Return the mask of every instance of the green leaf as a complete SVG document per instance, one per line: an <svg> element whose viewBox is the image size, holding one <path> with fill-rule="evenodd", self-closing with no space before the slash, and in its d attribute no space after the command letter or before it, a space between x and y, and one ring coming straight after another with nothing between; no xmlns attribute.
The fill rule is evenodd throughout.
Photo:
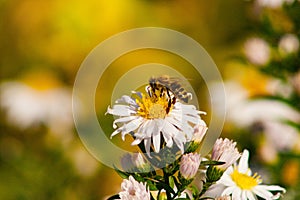
<svg viewBox="0 0 300 200"><path fill-rule="evenodd" d="M120 177L124 179L128 179L128 177L132 174L125 172L124 172L119 169L115 166L114 167L115 171L119 174Z"/></svg>
<svg viewBox="0 0 300 200"><path fill-rule="evenodd" d="M174 196L175 193L173 189L174 188L172 188L167 184L163 182L159 182L156 184L158 188L164 189L168 192L173 194Z"/></svg>
<svg viewBox="0 0 300 200"><path fill-rule="evenodd" d="M223 162L211 160L212 161L203 161L200 163L200 167L206 166L221 165L226 163L224 162Z"/></svg>

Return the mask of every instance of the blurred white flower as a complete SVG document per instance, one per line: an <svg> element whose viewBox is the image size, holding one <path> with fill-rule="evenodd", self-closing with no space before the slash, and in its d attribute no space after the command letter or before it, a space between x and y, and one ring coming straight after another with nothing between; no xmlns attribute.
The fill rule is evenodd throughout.
<svg viewBox="0 0 300 200"><path fill-rule="evenodd" d="M122 191L119 194L121 200L150 200L150 193L146 186L146 182L145 184L137 182L132 176L129 176L129 179L124 179L121 185L121 187Z"/></svg>
<svg viewBox="0 0 300 200"><path fill-rule="evenodd" d="M174 141L183 154L184 150L184 144L189 141L191 141L194 133L194 124L200 124L202 120L198 114L204 114L204 112L197 111L195 106L191 105L183 104L177 101L170 107L167 95L151 97L146 94L136 93L137 98L133 98L125 95L120 98L112 108L108 107L107 113L120 117L114 121L113 126L116 130L112 133L111 137L119 133L123 134L121 139L125 140L125 135L130 133L134 134L135 139L132 145L137 145L143 141L148 155L150 155L150 147L153 143L155 153L160 151L161 141L161 134L166 144L167 147L172 147ZM120 124L118 129L117 124Z"/></svg>
<svg viewBox="0 0 300 200"><path fill-rule="evenodd" d="M273 145L276 149L281 151L286 150L293 149L299 141L300 137L299 135L299 131L295 128L286 124L276 121L269 121L264 123L264 131L265 131L267 135L266 136L267 142ZM279 136L282 135L284 136Z"/></svg>
<svg viewBox="0 0 300 200"><path fill-rule="evenodd" d="M219 165L215 166L223 171L224 171L230 166L237 161L237 160L240 156L240 154L237 148L236 147L236 142L233 142L233 141L226 138L225 139L219 138L218 138L215 143L213 147L211 158L211 159L216 161L225 162L225 164L221 165Z"/></svg>
<svg viewBox="0 0 300 200"><path fill-rule="evenodd" d="M184 154L181 159L180 169L180 174L186 179L190 179L194 178L197 172L201 161L200 156L199 154L195 153L190 153L188 154Z"/></svg>
<svg viewBox="0 0 300 200"><path fill-rule="evenodd" d="M299 49L299 41L298 37L294 34L286 34L280 39L278 47L280 52L285 55L286 54L294 53L298 51Z"/></svg>
<svg viewBox="0 0 300 200"><path fill-rule="evenodd" d="M289 106L281 102L273 100L262 99L252 100L248 100L249 96L246 90L239 84L235 82L229 82L225 84L226 100L226 111L227 115L226 121L231 122L240 127L249 127L255 124L260 123L262 126L268 142L269 140L276 150L281 150L293 148L299 141L299 135L296 130L292 127L288 125L283 123L283 120L288 120L297 123L300 121L300 113L295 110ZM216 88L216 93L218 90Z"/></svg>
<svg viewBox="0 0 300 200"><path fill-rule="evenodd" d="M248 165L249 154L249 150L244 150L242 155L237 166L230 166L224 173L220 180L214 185L212 185L210 189L206 192L205 196L217 197L220 196L231 195L233 200L244 200L248 199L251 200L257 199L256 195L266 200L277 199L280 197L280 193L285 193L285 189L279 186L273 185L262 185L262 179L256 172L253 176L251 170ZM277 192L275 196L271 191Z"/></svg>
<svg viewBox="0 0 300 200"><path fill-rule="evenodd" d="M244 52L248 60L252 63L258 65L263 65L267 64L270 58L270 48L267 42L261 38L255 37L247 40L244 45Z"/></svg>
<svg viewBox="0 0 300 200"><path fill-rule="evenodd" d="M38 124L43 123L49 127L53 132L57 132L61 133L65 131L70 129L73 125L73 121L71 103L71 92L64 88L56 88L44 90L38 90L31 87L21 82L5 82L0 87L2 93L0 99L1 97L1 106L7 111L7 115L9 122L13 123L21 128L25 129Z"/></svg>
<svg viewBox="0 0 300 200"><path fill-rule="evenodd" d="M296 0L257 0L257 2L259 6L272 8L275 9L273 8L278 8L282 6L285 3L289 4L295 1Z"/></svg>
<svg viewBox="0 0 300 200"><path fill-rule="evenodd" d="M288 97L292 94L293 90L293 88L289 82L284 82L281 80L276 79L272 79L267 83L266 88L270 93L270 94L275 95L279 95L283 97Z"/></svg>

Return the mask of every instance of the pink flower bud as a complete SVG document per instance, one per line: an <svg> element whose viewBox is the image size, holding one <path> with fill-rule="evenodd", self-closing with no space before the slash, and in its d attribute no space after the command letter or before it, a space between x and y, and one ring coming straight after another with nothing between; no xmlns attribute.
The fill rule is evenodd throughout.
<svg viewBox="0 0 300 200"><path fill-rule="evenodd" d="M186 179L190 179L194 177L195 176L197 172L201 161L200 156L199 154L195 153L190 153L188 154L184 154L181 159L180 170L181 175Z"/></svg>
<svg viewBox="0 0 300 200"><path fill-rule="evenodd" d="M233 141L226 138L223 140L222 138L218 138L213 147L211 159L214 160L222 162L225 162L225 164L221 165L217 165L217 167L225 171L225 170L235 162L240 157L240 153L238 151L236 147L236 142L233 142Z"/></svg>

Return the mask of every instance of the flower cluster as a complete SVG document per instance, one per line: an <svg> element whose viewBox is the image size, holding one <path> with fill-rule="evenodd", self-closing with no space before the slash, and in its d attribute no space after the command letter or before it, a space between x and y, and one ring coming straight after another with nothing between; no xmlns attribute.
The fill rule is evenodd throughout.
<svg viewBox="0 0 300 200"><path fill-rule="evenodd" d="M116 130L112 133L112 137L120 132L124 141L127 134L133 137L134 141L131 145L138 145L142 153L137 153L133 155L126 154L121 160L123 170L116 168L117 172L124 180L121 186L122 191L108 199L140 199L144 200L153 199L231 199L238 200L251 199L256 199L256 195L264 199L275 199L279 198L281 193L285 192L285 189L279 186L271 186L261 185L262 181L261 177L257 174L251 175L251 171L248 165L249 152L246 149L241 156L236 146L236 142L228 139L217 139L210 155L203 157L198 152L207 130L205 122L201 119L200 114L206 114L197 110L195 106L180 101L175 92L163 85L157 86L149 85L146 89L146 93L138 92L133 92L133 96L124 96L120 98L112 108L108 107L107 113L119 117L113 122L113 126ZM200 180L195 177L201 174L205 174ZM239 158L239 164L235 163Z"/></svg>

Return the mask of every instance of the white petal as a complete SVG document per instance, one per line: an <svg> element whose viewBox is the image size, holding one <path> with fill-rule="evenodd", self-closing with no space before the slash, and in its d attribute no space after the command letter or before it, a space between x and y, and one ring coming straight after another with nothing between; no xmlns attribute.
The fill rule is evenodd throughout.
<svg viewBox="0 0 300 200"><path fill-rule="evenodd" d="M111 134L110 138L111 138L116 135L122 131L122 127L121 127L117 129Z"/></svg>
<svg viewBox="0 0 300 200"><path fill-rule="evenodd" d="M141 124L141 123L143 120L143 118L138 118L134 120L133 120L130 122L126 124L122 127L122 137L125 137L126 134L137 129Z"/></svg>
<svg viewBox="0 0 300 200"><path fill-rule="evenodd" d="M168 134L169 135L172 137L174 137L179 131L176 127L171 124L167 122L164 124L164 125L162 130L161 130L163 134L164 135Z"/></svg>
<svg viewBox="0 0 300 200"><path fill-rule="evenodd" d="M229 195L233 193L235 189L236 190L239 190L239 188L232 186L233 187L228 187L222 192L222 196Z"/></svg>
<svg viewBox="0 0 300 200"><path fill-rule="evenodd" d="M165 143L166 141L166 146L170 148L171 147L173 146L173 140L170 134L162 134L164 138Z"/></svg>
<svg viewBox="0 0 300 200"><path fill-rule="evenodd" d="M169 147L173 146L173 142L172 138L176 139L176 135L180 133L178 129L173 125L167 121L165 121L164 125L161 131L166 143L167 143L168 148Z"/></svg>
<svg viewBox="0 0 300 200"><path fill-rule="evenodd" d="M283 188L279 186L275 185L259 185L256 187L264 188L265 190L274 191L282 191L284 193L287 191Z"/></svg>
<svg viewBox="0 0 300 200"><path fill-rule="evenodd" d="M196 124L200 123L200 119L201 120L199 116L197 114L197 118L196 116L192 116L186 115L184 116L184 120L185 120L194 124Z"/></svg>
<svg viewBox="0 0 300 200"><path fill-rule="evenodd" d="M165 120L166 121L170 123L171 124L175 125L180 129L182 129L182 121L177 119L172 115L170 115L166 117Z"/></svg>
<svg viewBox="0 0 300 200"><path fill-rule="evenodd" d="M140 144L143 139L137 138L130 144L132 145L136 145Z"/></svg>
<svg viewBox="0 0 300 200"><path fill-rule="evenodd" d="M226 186L236 186L235 182L231 179L230 175L224 173L221 178L219 182Z"/></svg>
<svg viewBox="0 0 300 200"><path fill-rule="evenodd" d="M247 190L242 190L241 193L241 199L245 199L246 200L247 198Z"/></svg>
<svg viewBox="0 0 300 200"><path fill-rule="evenodd" d="M232 194L232 199L235 200L245 200L241 198L241 193L243 192L239 189L235 189Z"/></svg>
<svg viewBox="0 0 300 200"><path fill-rule="evenodd" d="M126 117L122 117L118 119L116 119L113 123L113 128L117 128L116 122L117 123L124 123L132 120L138 118L138 116L128 116Z"/></svg>
<svg viewBox="0 0 300 200"><path fill-rule="evenodd" d="M165 120L161 119L154 119L155 127L154 132L159 132L160 133L164 126L165 122Z"/></svg>
<svg viewBox="0 0 300 200"><path fill-rule="evenodd" d="M158 153L160 149L161 139L160 133L159 132L155 132L152 137L153 140L154 150L157 154Z"/></svg>
<svg viewBox="0 0 300 200"><path fill-rule="evenodd" d="M183 133L187 136L188 140L191 140L192 136L193 136L194 130L192 126L190 126L187 122L185 125L184 123L183 130L182 128Z"/></svg>
<svg viewBox="0 0 300 200"><path fill-rule="evenodd" d="M217 197L221 196L221 195L225 188L225 186L221 184L213 184L207 191L204 195L201 196L204 197L215 197L213 198Z"/></svg>
<svg viewBox="0 0 300 200"><path fill-rule="evenodd" d="M257 199L253 194L251 191L246 190L245 193L246 193L246 197L250 200L257 200Z"/></svg>
<svg viewBox="0 0 300 200"><path fill-rule="evenodd" d="M147 137L146 136L146 131L149 127L149 125L147 125L151 122L150 121L145 119L141 124L141 125L137 131L136 130L135 136L141 138Z"/></svg>
<svg viewBox="0 0 300 200"><path fill-rule="evenodd" d="M181 132L178 133L180 134L178 134L173 138L176 144L181 151L182 155L184 152L184 143L186 142L185 138Z"/></svg>
<svg viewBox="0 0 300 200"><path fill-rule="evenodd" d="M267 190L264 189L264 188L257 186L253 188L252 191L257 195L267 200L272 200L272 198L273 194Z"/></svg>
<svg viewBox="0 0 300 200"><path fill-rule="evenodd" d="M238 171L242 173L246 173L247 171L248 169L249 171L248 162L249 156L249 152L246 148L243 152L239 162L238 169Z"/></svg>
<svg viewBox="0 0 300 200"><path fill-rule="evenodd" d="M126 95L124 95L119 99L114 102L117 103L124 103L132 105L137 105L135 101L135 100L130 97Z"/></svg>
<svg viewBox="0 0 300 200"><path fill-rule="evenodd" d="M149 138L152 137L155 127L156 129L156 124L154 120L149 120L148 124L145 130L145 136L143 136Z"/></svg>
<svg viewBox="0 0 300 200"><path fill-rule="evenodd" d="M151 138L145 138L144 141L145 150L146 150L148 156L151 158L150 151L151 142Z"/></svg>
<svg viewBox="0 0 300 200"><path fill-rule="evenodd" d="M109 107L108 106L107 113L114 115L121 116L131 116L129 115L134 114L137 112L133 110L128 106L126 105L114 105L112 109Z"/></svg>

